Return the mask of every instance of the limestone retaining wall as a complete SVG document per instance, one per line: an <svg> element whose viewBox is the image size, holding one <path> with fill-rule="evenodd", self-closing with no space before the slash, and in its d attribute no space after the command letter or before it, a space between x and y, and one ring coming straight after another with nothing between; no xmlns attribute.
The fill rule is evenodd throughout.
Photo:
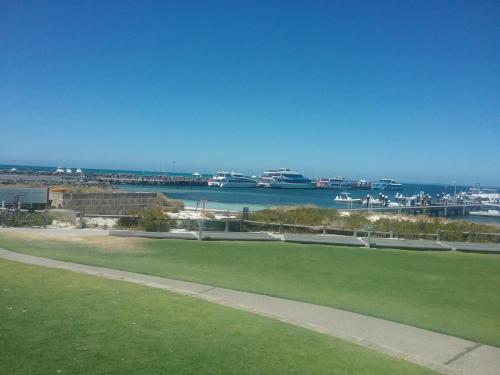
<svg viewBox="0 0 500 375"><path fill-rule="evenodd" d="M49 200L53 208L65 209L81 211L87 214L118 214L157 208L161 205L165 198L161 193L143 193L139 192L135 193L78 193L56 192L49 191Z"/></svg>

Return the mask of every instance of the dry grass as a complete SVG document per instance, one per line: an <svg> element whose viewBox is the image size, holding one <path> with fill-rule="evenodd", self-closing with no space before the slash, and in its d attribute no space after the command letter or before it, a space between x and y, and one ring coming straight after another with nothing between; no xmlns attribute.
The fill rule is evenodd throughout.
<svg viewBox="0 0 500 375"><path fill-rule="evenodd" d="M20 241L29 246L40 240L45 241L49 241L58 245L65 243L69 245L89 246L96 249L106 252L129 254L147 253L148 251L142 243L147 240L139 238L121 237L113 237L106 235L84 235L82 236L76 235L72 232L64 233L64 231L55 232L43 231L24 230L8 231L2 230L1 235L11 240Z"/></svg>

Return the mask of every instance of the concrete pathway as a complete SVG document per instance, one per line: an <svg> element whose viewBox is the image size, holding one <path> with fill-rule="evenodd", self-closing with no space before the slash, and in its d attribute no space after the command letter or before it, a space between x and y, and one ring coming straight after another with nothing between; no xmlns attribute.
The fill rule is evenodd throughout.
<svg viewBox="0 0 500 375"><path fill-rule="evenodd" d="M431 368L444 374L465 374L496 375L500 374L500 348L490 346L377 318L362 315L333 308L268 296L249 293L207 285L176 280L105 268L65 262L18 253L0 249L0 258L8 260L77 272L115 280L120 280L191 296L238 309L255 313L326 334L372 349Z"/></svg>

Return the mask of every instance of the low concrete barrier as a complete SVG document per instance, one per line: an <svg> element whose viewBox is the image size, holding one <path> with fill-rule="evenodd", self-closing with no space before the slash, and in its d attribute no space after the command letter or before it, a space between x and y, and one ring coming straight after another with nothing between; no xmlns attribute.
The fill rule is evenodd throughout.
<svg viewBox="0 0 500 375"><path fill-rule="evenodd" d="M146 238L167 239L176 239L195 240L199 238L191 232L151 232L139 231L117 230L113 230L109 231L109 236L126 237L142 237Z"/></svg>
<svg viewBox="0 0 500 375"><path fill-rule="evenodd" d="M368 237L359 237L335 235L293 234L287 233L280 235L275 235L264 232L219 232L203 231L201 240L230 241L281 241L293 243L333 245L339 246L368 247ZM369 242L370 248L385 248L402 249L424 251L451 251L453 250L465 252L500 254L500 245L489 243L451 242L442 242L427 240L409 240L399 239L377 238L372 237ZM199 239L199 232L153 232L118 230L112 230L108 233L112 236L129 237L139 237L163 239L183 239L192 240Z"/></svg>

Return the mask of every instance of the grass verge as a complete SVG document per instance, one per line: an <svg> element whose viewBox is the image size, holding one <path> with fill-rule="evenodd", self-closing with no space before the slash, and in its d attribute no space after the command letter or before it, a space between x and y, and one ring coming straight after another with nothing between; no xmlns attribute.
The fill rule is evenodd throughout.
<svg viewBox="0 0 500 375"><path fill-rule="evenodd" d="M107 245L102 247L97 241L89 245L74 242L21 238L0 235L0 246L15 251L57 259L191 281L308 302L340 308L432 330L500 347L500 299L497 294L500 289L500 257L494 255L457 253L453 252L439 253L379 249L373 250L315 245L274 243L176 241L172 240L134 240L132 248L113 248L113 238L106 237ZM125 239L115 239L120 244Z"/></svg>
<svg viewBox="0 0 500 375"><path fill-rule="evenodd" d="M320 334L262 317L205 302L123 282L112 281L79 274L0 260L0 373L12 374L242 374L431 374L429 370Z"/></svg>

